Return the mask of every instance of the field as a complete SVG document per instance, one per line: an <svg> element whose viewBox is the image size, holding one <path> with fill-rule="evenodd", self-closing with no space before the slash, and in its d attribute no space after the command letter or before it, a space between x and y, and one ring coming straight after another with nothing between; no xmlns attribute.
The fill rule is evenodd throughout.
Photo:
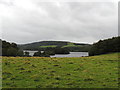
<svg viewBox="0 0 120 90"><path fill-rule="evenodd" d="M3 74L2 78L3 88L118 88L118 84L120 84L118 81L118 54L120 55L120 53L114 53L114 54L99 55L99 56L86 57L58 58L37 57L3 57L2 60L2 70L3 68L2 74Z"/></svg>
<svg viewBox="0 0 120 90"><path fill-rule="evenodd" d="M75 45L72 43L68 43L68 44L63 46L62 48L69 47L80 47L80 45Z"/></svg>
<svg viewBox="0 0 120 90"><path fill-rule="evenodd" d="M50 47L54 48L58 45L49 45L47 46L40 46L40 48L46 48Z"/></svg>
<svg viewBox="0 0 120 90"><path fill-rule="evenodd" d="M73 43L69 43L66 45L62 46L62 48L69 47L81 47L81 45L74 45ZM51 47L54 48L58 46L56 45L48 45L44 46L38 46L41 48L47 48Z"/></svg>

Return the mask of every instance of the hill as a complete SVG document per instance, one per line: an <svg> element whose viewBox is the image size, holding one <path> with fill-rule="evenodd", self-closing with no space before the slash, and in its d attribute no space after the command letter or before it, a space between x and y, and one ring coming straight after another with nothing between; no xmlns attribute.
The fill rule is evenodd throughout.
<svg viewBox="0 0 120 90"><path fill-rule="evenodd" d="M64 41L42 41L38 42L30 43L28 44L18 45L18 47L24 50L44 50L52 48L52 49L55 48L59 47L68 49L70 51L88 51L89 50L91 45L89 44L79 43L75 43Z"/></svg>

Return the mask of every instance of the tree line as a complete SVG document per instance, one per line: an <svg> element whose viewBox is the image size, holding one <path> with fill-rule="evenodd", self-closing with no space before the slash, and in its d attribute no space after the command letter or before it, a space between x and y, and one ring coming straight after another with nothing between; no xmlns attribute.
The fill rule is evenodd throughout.
<svg viewBox="0 0 120 90"><path fill-rule="evenodd" d="M90 57L91 56L103 54L116 52L120 52L120 36L116 37L115 37L103 40L99 40L96 44L95 42L91 47L91 48L89 52Z"/></svg>
<svg viewBox="0 0 120 90"><path fill-rule="evenodd" d="M24 54L23 50L19 49L16 43L10 43L6 41L2 41L0 38L0 41L2 45L1 44L2 48L2 56L15 56L13 57L18 56L29 56L29 53L28 52L24 52L26 53Z"/></svg>

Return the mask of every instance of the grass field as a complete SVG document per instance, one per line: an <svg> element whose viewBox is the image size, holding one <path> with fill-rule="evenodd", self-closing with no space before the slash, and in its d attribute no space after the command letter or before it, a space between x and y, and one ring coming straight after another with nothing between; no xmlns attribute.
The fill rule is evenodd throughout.
<svg viewBox="0 0 120 90"><path fill-rule="evenodd" d="M68 43L67 45L62 46L62 48L69 47L82 47L84 46L78 45L76 45L72 43Z"/></svg>
<svg viewBox="0 0 120 90"><path fill-rule="evenodd" d="M57 58L37 57L3 57L2 62L2 66L3 72L2 70L3 78L3 88L117 88L119 83L118 80L118 53L113 53L115 54L98 55L100 56L85 57L65 58Z"/></svg>
<svg viewBox="0 0 120 90"><path fill-rule="evenodd" d="M80 45L74 45L73 43L69 43L66 45L62 46L62 48L69 47L83 47ZM56 45L49 45L45 46L38 46L41 48L50 48L48 47L54 48L58 46Z"/></svg>
<svg viewBox="0 0 120 90"><path fill-rule="evenodd" d="M58 46L56 45L50 45L46 46L40 46L40 48L46 48L50 47L53 48Z"/></svg>
<svg viewBox="0 0 120 90"><path fill-rule="evenodd" d="M68 44L63 46L62 48L69 47L80 47L80 45L75 45L72 43L68 43Z"/></svg>

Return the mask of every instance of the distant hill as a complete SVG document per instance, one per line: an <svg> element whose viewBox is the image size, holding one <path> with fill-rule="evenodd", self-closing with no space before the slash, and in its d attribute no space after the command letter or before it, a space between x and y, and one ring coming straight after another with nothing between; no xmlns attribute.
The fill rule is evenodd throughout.
<svg viewBox="0 0 120 90"><path fill-rule="evenodd" d="M89 44L80 43L76 43L64 41L42 41L38 42L35 42L21 45L18 45L18 47L24 50L46 50L46 49L59 47L68 49L70 51L88 51L89 50L91 45Z"/></svg>

